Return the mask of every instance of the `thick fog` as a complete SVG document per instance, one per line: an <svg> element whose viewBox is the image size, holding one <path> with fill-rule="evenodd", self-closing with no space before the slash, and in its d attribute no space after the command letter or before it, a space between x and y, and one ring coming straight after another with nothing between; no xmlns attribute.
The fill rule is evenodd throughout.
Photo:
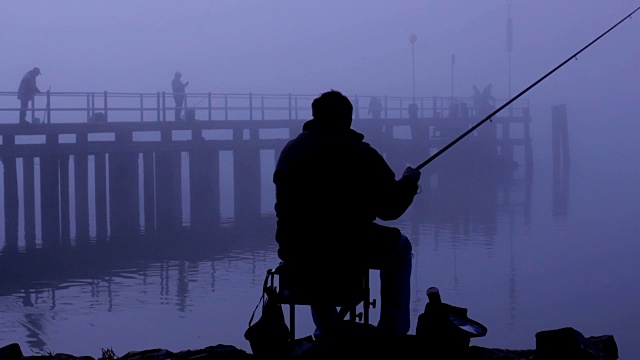
<svg viewBox="0 0 640 360"><path fill-rule="evenodd" d="M0 0L0 92L15 92L25 72L36 66L43 72L36 80L40 89L55 92L170 92L174 72L181 71L183 80L190 82L187 93L296 94L315 95L333 88L351 96L411 96L413 88L412 61L415 61L415 95L421 97L473 96L473 85L482 88L491 83L497 106L519 93L637 8L637 0L403 0L399 1L347 0L304 1L298 0L198 0L20 1ZM623 287L627 298L599 294L606 302L615 298L620 309L636 308L638 296L638 214L636 179L640 178L638 132L640 123L638 106L640 49L636 44L640 29L640 11L524 95L530 101L535 171L551 167L551 107L560 104L567 104L572 167L572 196L581 197L572 203L573 229L557 249L552 221L548 221L551 179L545 172L537 172L534 204L534 232L524 225L522 244L537 249L516 254L519 270L528 275L518 280L522 289L546 289L545 279L573 275L558 263L587 273L595 258L603 261L592 268L594 283ZM540 298L522 291L520 320L531 334L554 322L542 323L537 314L561 314L565 310L578 312L597 301L581 298L559 310L535 309ZM635 326L623 309L610 322L605 314L577 313L576 318L594 318L593 327L615 323L619 335L631 338ZM231 320L238 328L223 334L246 345L240 335L251 309L237 308L233 299L217 307L235 311ZM471 266L479 249L469 247L476 252L460 267L469 266L468 282L492 281ZM588 235L592 244L569 261L557 254L571 254ZM574 277L554 288L559 292L584 288ZM17 124L17 111L0 111L0 124ZM207 289L200 298L200 310L209 317L211 295ZM513 19L513 50L507 52L507 21ZM427 154L417 153L406 161L414 166L426 159ZM633 339L625 342L626 352L640 352ZM11 95L0 102L17 108L20 102ZM242 299L253 304L258 294L247 294L243 288ZM496 279L506 272L496 260ZM222 274L238 270L224 262ZM599 288L572 293L598 295ZM623 230L602 223L605 217ZM526 241L541 238L543 246ZM483 287L488 299L494 289ZM479 289L462 284L465 292ZM209 323L202 325L202 332L210 331ZM499 333L509 337L510 327ZM487 254L499 245L489 244ZM411 34L417 37L412 51ZM485 265L495 260L490 253ZM431 256L431 247L421 249ZM611 258L602 259L610 249ZM122 306L135 309L140 304ZM504 247L494 253L507 253ZM475 314L484 315L476 306ZM78 304L87 297L78 296ZM547 272L537 272L548 265ZM618 208L615 201L626 204Z"/></svg>
<svg viewBox="0 0 640 360"><path fill-rule="evenodd" d="M453 91L456 96L472 95L472 85L493 84L494 96L508 98L508 53L506 49L506 32L509 4L513 23L513 50L511 54L511 96L519 92L599 35L635 8L634 1L522 1L492 0L470 2L459 0L405 1L324 1L320 2L280 1L123 1L96 2L67 1L3 1L0 22L3 49L0 87L1 91L15 91L23 73L38 65L44 74L37 79L41 88L61 91L152 92L170 90L170 82L175 71L182 71L184 80L190 80L189 92L317 94L332 87L350 95L373 95L410 96L412 89L410 34L415 33L415 87L417 96L448 96L452 90L451 57L455 54ZM525 95L539 124L548 117L550 105L567 103L571 119L595 115L603 121L618 122L636 110L634 101L640 88L634 75L640 52L633 44L640 27L633 17ZM546 129L534 123L534 135L546 135ZM582 129L599 130L595 124L586 124Z"/></svg>

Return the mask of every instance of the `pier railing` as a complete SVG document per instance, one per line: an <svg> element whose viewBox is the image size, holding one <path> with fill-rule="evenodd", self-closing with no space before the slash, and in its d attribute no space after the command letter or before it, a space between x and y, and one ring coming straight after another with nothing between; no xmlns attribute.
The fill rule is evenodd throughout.
<svg viewBox="0 0 640 360"><path fill-rule="evenodd" d="M109 92L58 92L46 91L36 95L35 99L29 103L29 122L68 123L86 122L98 112L109 122L128 121L174 121L175 105L173 94L168 92L144 93ZM193 111L196 120L305 120L311 118L311 102L319 95L289 94L235 93L209 93L186 93L183 109ZM470 116L479 116L474 105L474 99L470 97L434 97L416 97L417 117L422 118L452 116L454 107L464 107ZM392 96L377 96L381 104L380 119L400 119L409 117L408 106L415 101L412 97ZM16 92L0 92L0 124L17 122L20 107ZM369 105L373 95L350 95L349 97L354 106L354 119L371 118ZM529 106L528 99L515 101L510 110L514 115L526 113ZM498 104L500 100L491 100Z"/></svg>

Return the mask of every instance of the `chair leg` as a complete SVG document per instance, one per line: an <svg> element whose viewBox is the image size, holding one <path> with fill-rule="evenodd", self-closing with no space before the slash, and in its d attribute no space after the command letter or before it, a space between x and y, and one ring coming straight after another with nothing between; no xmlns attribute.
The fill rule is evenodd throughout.
<svg viewBox="0 0 640 360"><path fill-rule="evenodd" d="M289 306L290 314L290 327L289 325L290 331L290 341L292 341L292 343L295 339L295 306L294 304L290 304Z"/></svg>

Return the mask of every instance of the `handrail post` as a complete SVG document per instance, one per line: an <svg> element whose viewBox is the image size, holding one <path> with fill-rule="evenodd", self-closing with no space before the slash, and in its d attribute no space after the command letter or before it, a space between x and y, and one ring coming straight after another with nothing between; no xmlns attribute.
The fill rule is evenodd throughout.
<svg viewBox="0 0 640 360"><path fill-rule="evenodd" d="M288 95L289 112L289 120L292 120L292 96L290 92Z"/></svg>
<svg viewBox="0 0 640 360"><path fill-rule="evenodd" d="M144 96L141 92L140 97L140 121L143 122L144 120Z"/></svg>
<svg viewBox="0 0 640 360"><path fill-rule="evenodd" d="M104 112L105 118L108 122L108 106L107 95L107 91L104 91L104 95L103 93L104 99L103 103L104 105Z"/></svg>
<svg viewBox="0 0 640 360"><path fill-rule="evenodd" d="M157 110L156 108L157 114L157 121L160 122L161 120L161 106L160 108L161 97L160 92L157 92Z"/></svg>
<svg viewBox="0 0 640 360"><path fill-rule="evenodd" d="M385 119L388 119L388 114L387 99L387 95L385 95L384 98L384 107Z"/></svg>
<svg viewBox="0 0 640 360"><path fill-rule="evenodd" d="M212 119L212 94L209 90L208 95L208 120L211 121Z"/></svg>
<svg viewBox="0 0 640 360"><path fill-rule="evenodd" d="M252 94L250 91L249 96L249 120L253 120L253 107Z"/></svg>
<svg viewBox="0 0 640 360"><path fill-rule="evenodd" d="M424 118L424 98L422 97L421 96L420 101L421 114L420 117L423 118Z"/></svg>
<svg viewBox="0 0 640 360"><path fill-rule="evenodd" d="M359 99L358 95L355 95L354 98L354 102L355 118L356 120L360 118L359 113L360 108L359 103Z"/></svg>
<svg viewBox="0 0 640 360"><path fill-rule="evenodd" d="M265 110L264 99L264 95L261 95L261 119L264 120L265 120Z"/></svg>
<svg viewBox="0 0 640 360"><path fill-rule="evenodd" d="M400 97L399 101L400 117L398 118L402 119L403 117L403 107L402 103L403 105L402 97Z"/></svg>
<svg viewBox="0 0 640 360"><path fill-rule="evenodd" d="M294 104L295 118L296 120L300 119L298 117L298 98L297 94L294 98Z"/></svg>
<svg viewBox="0 0 640 360"><path fill-rule="evenodd" d="M86 112L87 110L87 122L91 116L91 112L90 110L91 104L90 93L86 93L86 97L87 107Z"/></svg>
<svg viewBox="0 0 640 360"><path fill-rule="evenodd" d="M225 115L225 120L228 120L228 96L226 93L224 96L224 105L225 111L224 109Z"/></svg>
<svg viewBox="0 0 640 360"><path fill-rule="evenodd" d="M31 121L33 124L33 121L35 117L35 96L31 102Z"/></svg>
<svg viewBox="0 0 640 360"><path fill-rule="evenodd" d="M47 90L46 97L47 97L46 104L47 123L51 123L51 117L50 98L50 90Z"/></svg>
<svg viewBox="0 0 640 360"><path fill-rule="evenodd" d="M162 91L162 121L166 121L166 95L165 91ZM185 103L186 101L186 93L185 95Z"/></svg>
<svg viewBox="0 0 640 360"><path fill-rule="evenodd" d="M91 95L91 115L94 115L95 113L95 93L92 92Z"/></svg>

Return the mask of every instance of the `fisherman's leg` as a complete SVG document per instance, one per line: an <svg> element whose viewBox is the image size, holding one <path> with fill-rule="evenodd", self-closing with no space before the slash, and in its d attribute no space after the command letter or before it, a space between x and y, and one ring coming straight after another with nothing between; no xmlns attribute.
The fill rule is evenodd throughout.
<svg viewBox="0 0 640 360"><path fill-rule="evenodd" d="M184 102L184 97L180 96L174 98L175 102L175 121L181 121L181 115Z"/></svg>
<svg viewBox="0 0 640 360"><path fill-rule="evenodd" d="M381 305L380 318L378 323L378 327L396 334L407 334L410 328L410 281L412 266L412 246L409 240L405 235L401 235L401 239L394 250L389 253L388 256L380 257L380 261L377 265L380 271L380 289Z"/></svg>
<svg viewBox="0 0 640 360"><path fill-rule="evenodd" d="M312 318L316 327L314 334L314 338L317 339L328 332L331 328L338 320L338 312L336 307L324 305L312 305L311 310Z"/></svg>
<svg viewBox="0 0 640 360"><path fill-rule="evenodd" d="M20 108L19 119L20 122L24 122L26 121L26 117L28 106L29 101L27 100L20 100L21 104Z"/></svg>

